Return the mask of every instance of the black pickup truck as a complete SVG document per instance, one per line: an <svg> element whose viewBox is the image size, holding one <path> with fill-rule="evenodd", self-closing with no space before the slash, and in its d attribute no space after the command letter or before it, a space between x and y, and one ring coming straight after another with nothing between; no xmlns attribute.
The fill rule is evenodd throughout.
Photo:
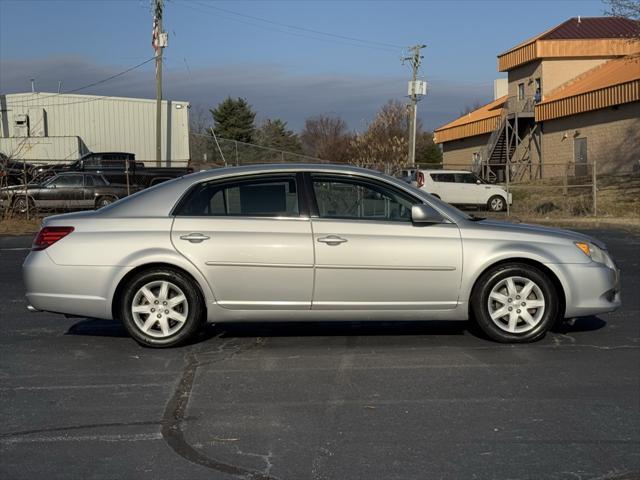
<svg viewBox="0 0 640 480"><path fill-rule="evenodd" d="M136 162L134 154L123 152L93 152L85 155L78 160L70 164L52 165L45 165L39 168L39 176L44 177L63 172L84 172L101 174L111 183L136 185L144 188L194 172L191 167L146 167L143 162Z"/></svg>

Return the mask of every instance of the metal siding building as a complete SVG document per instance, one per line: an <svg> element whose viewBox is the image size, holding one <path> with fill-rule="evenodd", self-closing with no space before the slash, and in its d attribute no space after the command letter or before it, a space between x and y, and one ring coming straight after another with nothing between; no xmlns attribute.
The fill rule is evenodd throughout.
<svg viewBox="0 0 640 480"><path fill-rule="evenodd" d="M156 114L156 100L146 99L69 94L58 94L38 92L0 95L0 152L12 157L34 161L71 161L88 152L100 152L113 151L134 153L137 161L143 161L149 165L155 165L156 153L155 137ZM185 164L189 159L188 102L162 101L162 154L163 166Z"/></svg>

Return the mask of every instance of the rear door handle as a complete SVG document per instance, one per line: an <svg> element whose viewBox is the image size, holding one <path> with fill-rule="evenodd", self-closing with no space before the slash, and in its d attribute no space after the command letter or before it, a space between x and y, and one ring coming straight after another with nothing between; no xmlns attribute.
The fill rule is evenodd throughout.
<svg viewBox="0 0 640 480"><path fill-rule="evenodd" d="M180 239L188 241L192 243L199 243L205 240L211 239L210 238L210 237L201 233L188 233L190 234L180 236Z"/></svg>
<svg viewBox="0 0 640 480"><path fill-rule="evenodd" d="M348 240L335 235L329 235L329 236L318 238L317 241L331 246L335 246L339 245L348 241Z"/></svg>

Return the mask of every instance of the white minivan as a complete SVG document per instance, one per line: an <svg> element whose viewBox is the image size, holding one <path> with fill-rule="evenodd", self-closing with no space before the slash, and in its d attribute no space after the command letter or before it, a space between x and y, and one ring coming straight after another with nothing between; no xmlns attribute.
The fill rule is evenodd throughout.
<svg viewBox="0 0 640 480"><path fill-rule="evenodd" d="M412 184L425 191L448 203L458 205L472 205L478 207L485 207L492 211L502 211L507 209L507 200L512 205L512 195L507 193L502 187L488 183L469 171L459 170L417 170L413 176Z"/></svg>

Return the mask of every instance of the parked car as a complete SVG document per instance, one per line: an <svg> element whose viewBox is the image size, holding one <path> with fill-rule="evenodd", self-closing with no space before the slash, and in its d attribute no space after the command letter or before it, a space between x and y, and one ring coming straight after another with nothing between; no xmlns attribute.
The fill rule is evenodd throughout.
<svg viewBox="0 0 640 480"><path fill-rule="evenodd" d="M193 172L191 167L146 167L144 162L136 161L134 153L118 152L93 152L70 164L45 165L40 168L40 174L44 175L62 172L90 172L102 174L109 182L116 183L138 185L145 188Z"/></svg>
<svg viewBox="0 0 640 480"><path fill-rule="evenodd" d="M419 170L415 168L409 168L407 169L403 169L398 177L401 180L407 183L412 184L416 179L416 174Z"/></svg>
<svg viewBox="0 0 640 480"><path fill-rule="evenodd" d="M0 206L22 213L27 210L27 201L29 208L42 209L75 210L99 208L108 205L121 198L127 196L128 192L126 185L110 184L103 175L92 173L61 173L50 177L41 183L7 187L0 189ZM133 192L140 190L135 187L130 187L128 191Z"/></svg>
<svg viewBox="0 0 640 480"><path fill-rule="evenodd" d="M47 217L23 266L28 308L85 317L121 320L132 337L144 346L165 347L187 342L206 320L213 322L257 320L466 320L471 317L490 338L503 342L527 342L540 339L556 320L613 311L621 305L618 269L603 243L589 236L560 229L473 218L434 197L399 180L370 170L344 166L287 164L224 168L196 173L142 191L98 210Z"/></svg>
<svg viewBox="0 0 640 480"><path fill-rule="evenodd" d="M496 212L506 210L507 203L512 204L512 193L507 194L506 190L499 186L490 184L471 172L462 170L418 170L412 183L419 188L452 205L481 207Z"/></svg>
<svg viewBox="0 0 640 480"><path fill-rule="evenodd" d="M34 166L33 164L26 162L18 161L10 159L4 154L0 153L0 186L6 186L23 184L26 178L27 183L30 182L33 176Z"/></svg>

